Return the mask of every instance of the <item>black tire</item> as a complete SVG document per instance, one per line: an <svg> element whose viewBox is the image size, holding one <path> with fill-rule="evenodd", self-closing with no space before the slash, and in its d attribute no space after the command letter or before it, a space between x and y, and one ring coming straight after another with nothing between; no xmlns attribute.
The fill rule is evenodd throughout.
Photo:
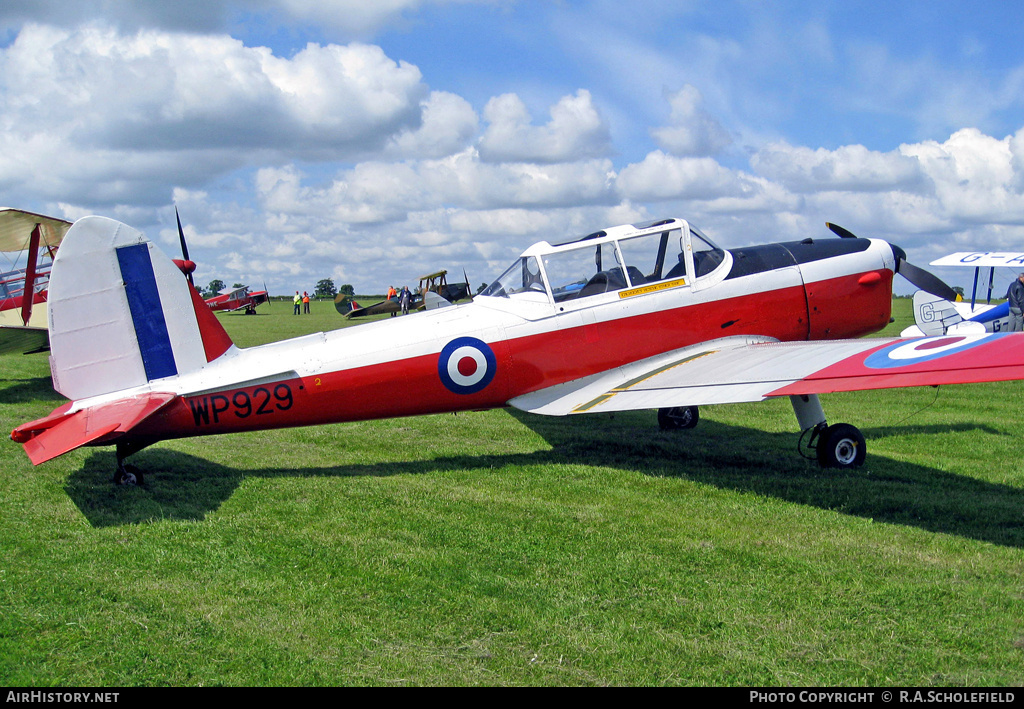
<svg viewBox="0 0 1024 709"><path fill-rule="evenodd" d="M822 467L847 468L859 467L864 463L866 456L866 441L860 430L849 424L841 423L827 427L820 435L816 446L818 461Z"/></svg>
<svg viewBox="0 0 1024 709"><path fill-rule="evenodd" d="M117 485L139 486L143 484L143 476L141 470L132 465L124 465L115 472L113 482Z"/></svg>
<svg viewBox="0 0 1024 709"><path fill-rule="evenodd" d="M662 430L674 430L691 429L695 427L699 420L699 411L697 406L691 406L687 407L675 407L658 409L658 421L659 425Z"/></svg>

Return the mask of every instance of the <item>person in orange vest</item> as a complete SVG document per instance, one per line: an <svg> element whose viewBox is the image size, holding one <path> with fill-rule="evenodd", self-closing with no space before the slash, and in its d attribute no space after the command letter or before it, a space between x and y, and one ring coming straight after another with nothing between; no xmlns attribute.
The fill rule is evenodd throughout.
<svg viewBox="0 0 1024 709"><path fill-rule="evenodd" d="M397 296L397 292L393 286L389 286L386 298L389 302L392 298ZM396 316L396 312L391 312L390 314L391 318Z"/></svg>
<svg viewBox="0 0 1024 709"><path fill-rule="evenodd" d="M304 309L304 314L310 314L310 306L309 308L310 298L308 292L304 292L302 300Z"/></svg>

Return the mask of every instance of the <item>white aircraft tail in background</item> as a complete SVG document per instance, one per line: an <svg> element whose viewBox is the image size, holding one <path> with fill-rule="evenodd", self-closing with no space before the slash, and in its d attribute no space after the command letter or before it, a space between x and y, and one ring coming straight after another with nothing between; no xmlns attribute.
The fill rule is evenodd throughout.
<svg viewBox="0 0 1024 709"><path fill-rule="evenodd" d="M966 335L1008 331L1009 322L1009 308L1007 303L991 304L995 268L1000 267L1014 268L1018 272L1024 271L1024 253L996 252L957 252L931 262L930 266L945 267L967 267L976 269L970 302L959 300L955 302L924 291L917 291L914 296L915 325L904 330L901 335L905 337L934 336L950 334ZM989 280L987 290L987 303L977 304L981 268L989 268Z"/></svg>

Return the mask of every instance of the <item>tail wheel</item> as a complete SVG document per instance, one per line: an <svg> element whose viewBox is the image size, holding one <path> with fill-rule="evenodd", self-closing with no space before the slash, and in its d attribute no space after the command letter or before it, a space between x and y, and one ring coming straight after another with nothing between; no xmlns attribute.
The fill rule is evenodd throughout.
<svg viewBox="0 0 1024 709"><path fill-rule="evenodd" d="M659 425L662 430L671 430L690 429L695 427L699 420L699 411L697 406L690 406L688 407L676 407L659 409L658 414L658 419Z"/></svg>
<svg viewBox="0 0 1024 709"><path fill-rule="evenodd" d="M131 465L120 465L114 475L113 481L115 485L135 486L143 484L143 476L142 471L135 466Z"/></svg>
<svg viewBox="0 0 1024 709"><path fill-rule="evenodd" d="M819 464L823 467L850 468L862 466L866 456L866 443L863 434L855 427L849 424L840 423L828 427L823 431L819 435L816 447Z"/></svg>

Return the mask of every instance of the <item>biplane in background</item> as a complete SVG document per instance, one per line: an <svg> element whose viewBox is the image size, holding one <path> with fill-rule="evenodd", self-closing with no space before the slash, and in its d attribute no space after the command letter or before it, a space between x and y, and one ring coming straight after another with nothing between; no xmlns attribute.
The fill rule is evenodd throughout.
<svg viewBox="0 0 1024 709"><path fill-rule="evenodd" d="M230 312L242 310L248 315L256 313L256 306L269 301L268 291L250 291L248 285L221 290L217 295L205 300L206 305L213 311L225 311Z"/></svg>
<svg viewBox="0 0 1024 709"><path fill-rule="evenodd" d="M803 445L823 466L854 467L865 461L865 437L851 424L828 424L817 395L828 392L1024 379L1024 333L926 338L864 338L890 323L894 275L942 295L953 291L933 276L907 262L903 250L882 240L858 238L830 224L839 236L723 250L683 219L613 227L564 244L536 243L471 302L245 349L238 348L174 263L140 232L110 219L86 216L72 226L54 262L50 287L51 369L56 389L70 400L45 417L16 427L11 434L36 465L84 445L116 445L116 482L138 482L138 474L124 459L161 439L512 406L527 412L556 416L655 408L662 428L689 428L698 421L698 406L788 397L796 415Z"/></svg>
<svg viewBox="0 0 1024 709"><path fill-rule="evenodd" d="M17 352L31 353L48 350L46 299L51 265L58 246L71 226L71 222L18 209L0 208L0 250L7 259L7 265L0 277L0 354Z"/></svg>
<svg viewBox="0 0 1024 709"><path fill-rule="evenodd" d="M924 291L915 292L913 302L915 325L905 329L901 334L906 337L943 335L948 334L976 334L1008 331L1009 324L1009 302L991 303L995 279L995 269L1002 267L1013 269L1013 281L1024 269L1024 253L998 252L957 252L931 262L930 266L974 268L974 275L971 299L969 303L963 298L946 298ZM988 279L986 303L979 303L979 279L984 268L988 268Z"/></svg>
<svg viewBox="0 0 1024 709"><path fill-rule="evenodd" d="M471 297L469 282L448 284L446 269L419 277L419 286L413 294L409 307L410 311L415 310L430 309L436 301L428 297L426 293L434 293L443 300L451 303ZM350 297L340 294L334 298L337 311L348 318L354 318L399 312L401 307L397 297L383 300L368 306L362 307Z"/></svg>

